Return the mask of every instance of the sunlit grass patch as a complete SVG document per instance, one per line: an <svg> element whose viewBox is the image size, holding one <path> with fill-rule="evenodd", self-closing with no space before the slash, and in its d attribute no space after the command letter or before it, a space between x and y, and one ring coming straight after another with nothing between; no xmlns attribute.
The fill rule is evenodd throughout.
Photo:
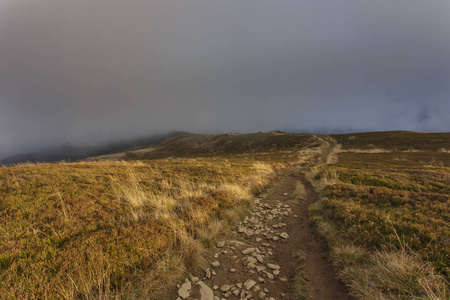
<svg viewBox="0 0 450 300"><path fill-rule="evenodd" d="M323 199L310 207L311 218L328 241L332 250L333 261L341 276L356 297L362 299L448 299L450 267L449 227L450 213L449 165L450 159L448 153L435 151L407 152L390 151L386 153L375 151L362 151L362 153L347 152L339 154L339 160L336 164L314 169L308 176L316 188L321 191ZM433 159L435 163L426 163Z"/></svg>
<svg viewBox="0 0 450 300"><path fill-rule="evenodd" d="M4 299L28 298L103 299L130 298L165 299L186 270L194 270L202 265L207 248L234 222L238 220L249 207L255 194L262 191L276 175L276 169L284 167L291 158L283 156L277 160L273 153L268 160L262 160L251 155L238 157L179 158L137 162L111 161L50 164L25 164L13 167L0 167L0 236L0 293Z"/></svg>

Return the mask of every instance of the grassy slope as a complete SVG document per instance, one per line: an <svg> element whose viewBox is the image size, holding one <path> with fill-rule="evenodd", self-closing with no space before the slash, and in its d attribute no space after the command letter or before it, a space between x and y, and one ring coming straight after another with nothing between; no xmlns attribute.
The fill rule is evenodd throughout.
<svg viewBox="0 0 450 300"><path fill-rule="evenodd" d="M359 153L347 152L338 154L339 162L316 170L315 181L326 185L323 191L324 200L311 207L311 213L320 230L327 236L333 250L334 262L355 296L362 299L443 299L448 296L448 285L450 249L448 239L450 235L449 186L450 154L431 150L450 147L450 139L444 139L449 134L435 134L401 133L405 139L397 139L391 145L390 138L400 133L392 132L385 134L380 133L337 136L338 141L347 141L349 136L358 136L343 146L352 149L365 148L370 143L379 148L410 150L417 138L417 148L427 150L419 152Z"/></svg>
<svg viewBox="0 0 450 300"><path fill-rule="evenodd" d="M235 222L251 203L252 195L261 191L276 174L276 170L299 161L298 152L270 153L191 158L174 158L146 161L96 162L26 165L0 168L0 280L0 294L6 299L29 298L57 298L110 299L117 296L129 298L164 299L186 270L198 267L202 260L202 254L218 235L224 232L229 224Z"/></svg>
<svg viewBox="0 0 450 300"><path fill-rule="evenodd" d="M293 134L278 132L273 132L269 133L233 134L210 135L182 133L156 146L151 148L151 151L133 151L126 153L124 159L154 159L172 156L179 157L213 156L222 155L229 155L284 151L295 151L302 148L320 144L315 137L309 134Z"/></svg>
<svg viewBox="0 0 450 300"><path fill-rule="evenodd" d="M343 146L343 149L373 149L379 148L399 151L416 149L417 150L428 150L435 151L441 149L441 148L449 150L450 132L438 133L426 133L403 131L390 131L388 132L373 132L344 134L335 134L331 135L337 142Z"/></svg>

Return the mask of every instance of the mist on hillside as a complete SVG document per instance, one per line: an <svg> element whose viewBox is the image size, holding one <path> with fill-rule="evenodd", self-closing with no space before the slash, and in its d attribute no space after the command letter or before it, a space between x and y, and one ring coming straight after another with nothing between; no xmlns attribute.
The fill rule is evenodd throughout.
<svg viewBox="0 0 450 300"><path fill-rule="evenodd" d="M347 0L306 1L288 0L211 1L201 0L181 1L161 0L151 1L87 0L67 1L47 0L35 1L0 0L0 158L62 144L94 146L117 140L148 136L179 130L204 133L245 132L280 130L299 132L340 132L385 130L450 131L450 1L430 1L391 0L373 1Z"/></svg>

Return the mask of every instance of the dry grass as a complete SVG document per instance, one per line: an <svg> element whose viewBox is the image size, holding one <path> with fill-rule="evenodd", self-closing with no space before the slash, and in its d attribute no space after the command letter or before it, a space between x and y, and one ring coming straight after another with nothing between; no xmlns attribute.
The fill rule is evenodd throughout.
<svg viewBox="0 0 450 300"><path fill-rule="evenodd" d="M340 153L350 152L353 153L389 153L393 152L393 150L377 148L372 148L374 149L340 149Z"/></svg>
<svg viewBox="0 0 450 300"><path fill-rule="evenodd" d="M171 291L187 270L193 271L203 265L205 254L218 237L226 233L232 224L240 219L251 205L254 194L260 192L273 180L277 170L287 165L282 159L263 160L250 155L246 157L231 156L226 158L168 159L140 162L109 161L50 164L24 164L13 167L0 167L0 192L2 196L0 215L0 293L4 299L60 298L65 299L168 299Z"/></svg>
<svg viewBox="0 0 450 300"><path fill-rule="evenodd" d="M295 190L293 194L293 198L298 199L305 198L306 196L306 191L304 185L299 181L297 181L296 184Z"/></svg>
<svg viewBox="0 0 450 300"><path fill-rule="evenodd" d="M411 299L415 298L424 299L448 299L447 284L443 276L437 275L434 269L430 264L424 263L422 259L413 252L409 252L405 250L387 250L377 251L364 259L364 251L358 247L352 248L346 247L344 248L335 248L333 252L333 257L335 262L340 268L340 275L343 280L349 284L354 295L361 299L379 300L384 299Z"/></svg>
<svg viewBox="0 0 450 300"><path fill-rule="evenodd" d="M322 196L323 200L310 206L311 219L326 238L331 248L333 262L341 278L349 287L353 295L359 299L448 299L449 295L448 224L448 173L449 157L443 151L416 151L415 149L380 151L376 149L364 149L360 151L340 151L338 162L334 165L312 168L305 174ZM357 139L353 137L348 144L354 144Z"/></svg>
<svg viewBox="0 0 450 300"><path fill-rule="evenodd" d="M307 281L305 278L304 268L305 266L306 257L304 252L301 251L296 253L295 257L297 260L296 274L295 281L295 296L300 300L306 300L310 299L310 295Z"/></svg>
<svg viewBox="0 0 450 300"><path fill-rule="evenodd" d="M448 283L443 275L438 274L432 264L424 261L416 252L407 247L404 241L400 242L404 245L400 250L389 245L381 250L371 251L367 247L356 245L342 238L336 226L325 219L321 215L323 201L310 206L310 213L320 232L326 237L331 249L332 262L338 271L340 277L348 286L353 296L359 299L377 300L392 299L448 299Z"/></svg>

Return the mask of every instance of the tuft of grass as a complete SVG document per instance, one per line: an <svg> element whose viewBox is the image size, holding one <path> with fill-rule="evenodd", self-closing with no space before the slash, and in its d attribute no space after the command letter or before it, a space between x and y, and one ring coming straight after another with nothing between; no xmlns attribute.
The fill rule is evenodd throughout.
<svg viewBox="0 0 450 300"><path fill-rule="evenodd" d="M294 201L299 201L297 200L302 199L306 197L306 191L304 186L301 181L296 181L295 188L293 195Z"/></svg>
<svg viewBox="0 0 450 300"><path fill-rule="evenodd" d="M306 300L310 299L310 295L309 291L308 282L305 277L304 269L305 265L306 257L304 252L300 251L298 252L297 252L295 256L297 260L297 267L295 279L295 296L300 300Z"/></svg>
<svg viewBox="0 0 450 300"><path fill-rule="evenodd" d="M382 250L370 255L366 263L361 263L360 251L352 252L341 251L336 254L338 259L355 257L356 262L351 262L341 270L340 275L345 281L348 281L350 286L357 297L364 299L409 299L413 298L426 299L448 299L447 284L443 276L436 274L434 268L429 264L424 263L419 256L404 251L394 250Z"/></svg>

